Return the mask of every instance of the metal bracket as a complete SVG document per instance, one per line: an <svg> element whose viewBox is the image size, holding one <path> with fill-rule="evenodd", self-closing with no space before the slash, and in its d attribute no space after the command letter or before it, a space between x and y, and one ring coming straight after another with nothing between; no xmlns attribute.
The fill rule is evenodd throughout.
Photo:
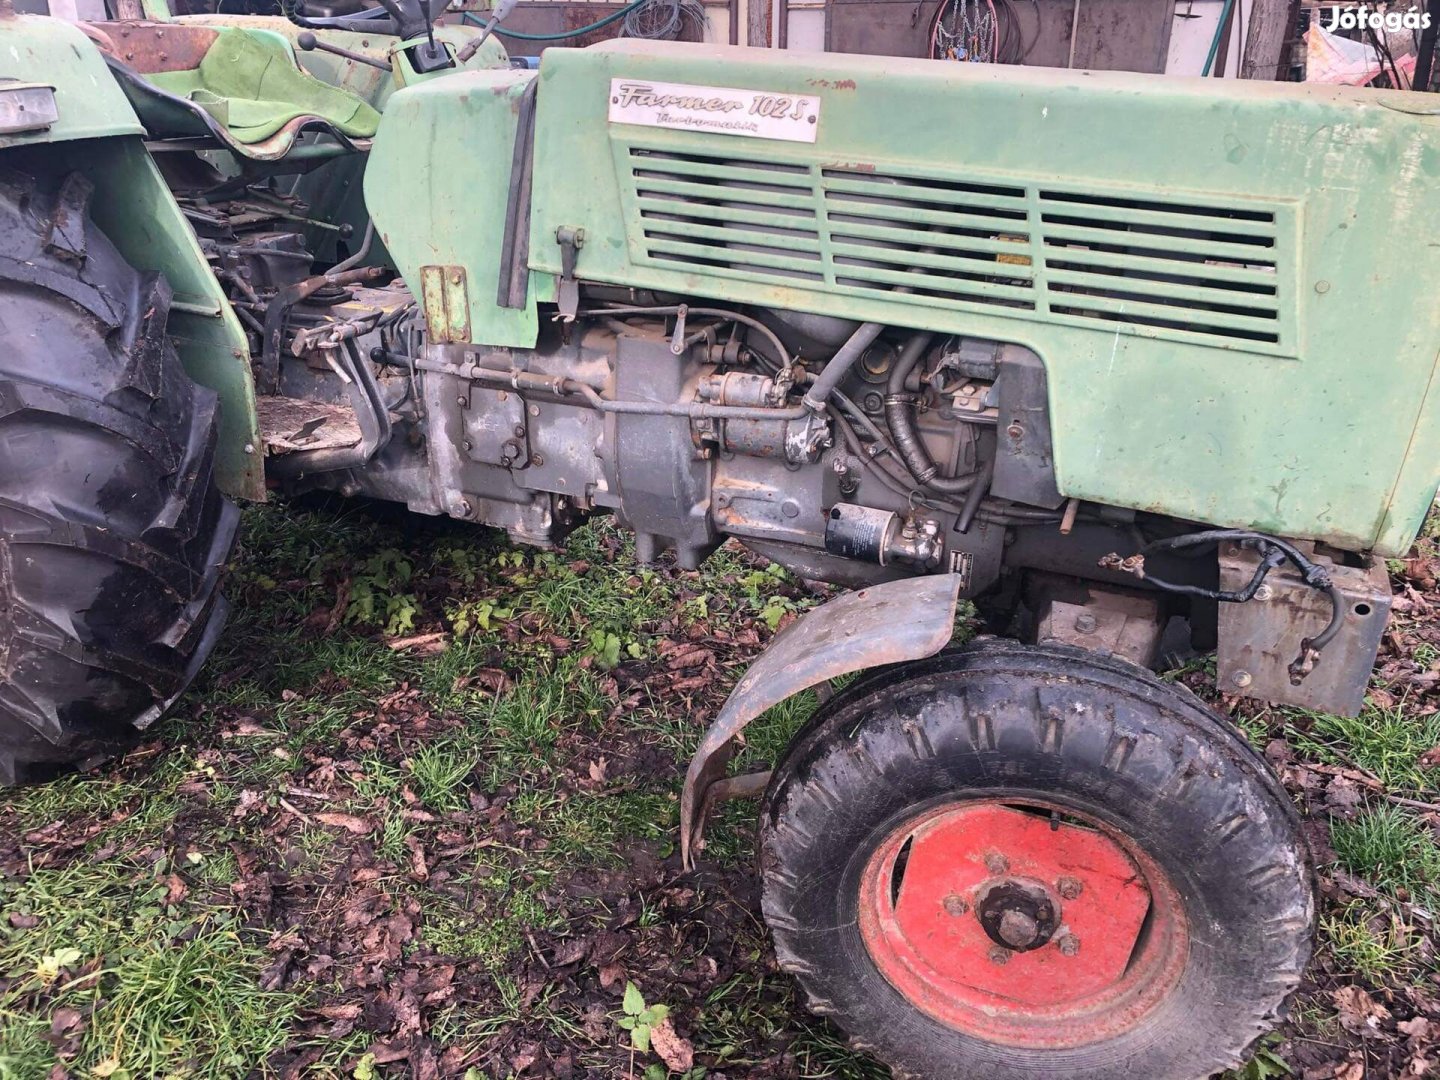
<svg viewBox="0 0 1440 1080"><path fill-rule="evenodd" d="M707 804L716 800L710 792L721 781L743 729L766 710L801 691L835 677L873 667L921 659L938 653L952 639L961 578L954 574L908 578L847 593L810 611L776 637L735 686L690 763L681 796L681 864L690 869L702 843Z"/></svg>
<svg viewBox="0 0 1440 1080"><path fill-rule="evenodd" d="M562 271L559 283L557 300L562 322L574 322L578 310L579 290L575 270L579 249L583 247L585 236L584 229L568 226L559 226L556 231L556 240L562 250Z"/></svg>

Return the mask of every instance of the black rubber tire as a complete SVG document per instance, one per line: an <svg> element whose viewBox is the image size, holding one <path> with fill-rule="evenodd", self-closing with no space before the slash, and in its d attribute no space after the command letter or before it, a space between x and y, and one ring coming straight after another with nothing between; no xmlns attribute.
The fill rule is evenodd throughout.
<svg viewBox="0 0 1440 1080"><path fill-rule="evenodd" d="M134 270L89 217L90 183L80 174L47 177L0 171L0 459L0 787L47 778L60 766L92 764L124 748L172 704L200 668L222 628L227 610L218 585L236 533L239 512L221 495L214 480L217 396L188 378L166 333L171 291L162 275Z"/></svg>
<svg viewBox="0 0 1440 1080"><path fill-rule="evenodd" d="M1268 766L1231 727L1187 691L1125 662L1066 647L983 640L960 650L860 680L826 704L790 747L767 792L759 829L763 913L771 929L780 966L798 978L813 1011L829 1017L898 1076L974 1080L1134 1080L1196 1080L1241 1063L1248 1049L1283 1016L1312 952L1315 900L1314 871L1292 802ZM1138 1024L1122 1034L1062 1050L1005 1046L965 1034L916 1009L889 984L870 957L857 925L860 876L872 853L894 830L924 809L968 797L1042 799L1108 824L1130 838L1159 865L1178 891L1189 922L1190 948L1175 988Z"/></svg>

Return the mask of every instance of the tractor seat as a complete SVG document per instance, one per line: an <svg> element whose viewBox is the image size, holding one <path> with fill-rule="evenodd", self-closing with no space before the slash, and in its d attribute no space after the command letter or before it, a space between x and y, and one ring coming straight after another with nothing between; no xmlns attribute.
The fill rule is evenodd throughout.
<svg viewBox="0 0 1440 1080"><path fill-rule="evenodd" d="M287 38L268 29L130 23L105 27L114 47L106 57L152 138L170 138L212 135L243 156L271 161L288 155L301 132L322 131L335 137L338 152L366 149L379 124L379 113L368 103L299 69Z"/></svg>

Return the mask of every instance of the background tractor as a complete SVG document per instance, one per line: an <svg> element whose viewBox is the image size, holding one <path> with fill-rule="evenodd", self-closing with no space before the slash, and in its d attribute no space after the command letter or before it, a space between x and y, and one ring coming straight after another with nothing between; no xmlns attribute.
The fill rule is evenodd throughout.
<svg viewBox="0 0 1440 1080"><path fill-rule="evenodd" d="M762 904L780 962L822 1012L902 1076L1202 1077L1235 1062L1284 1010L1312 951L1313 873L1292 806L1270 770L1226 721L1147 669L1166 650L1215 651L1223 691L1346 714L1359 708L1390 607L1383 560L1408 550L1440 482L1440 412L1428 398L1436 363L1437 119L1418 95L824 56L633 41L547 52L537 72L474 27L442 27L421 0L386 0L375 10L326 17L150 16L82 25L0 12L0 781L16 784L110 755L163 713L200 669L226 618L220 586L241 499L320 489L393 501L553 546L593 514L611 513L635 532L640 555L693 567L729 537L802 576L851 589L792 624L741 679L690 765L681 803L682 859L694 863L715 800L760 792ZM766 774L725 775L746 723L798 691L853 673ZM949 649L960 600L973 601L991 632L967 648Z"/></svg>

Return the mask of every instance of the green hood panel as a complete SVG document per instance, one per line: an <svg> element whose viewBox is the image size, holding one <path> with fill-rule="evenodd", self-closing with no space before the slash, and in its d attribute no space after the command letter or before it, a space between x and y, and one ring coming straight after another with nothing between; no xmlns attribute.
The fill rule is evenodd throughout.
<svg viewBox="0 0 1440 1080"><path fill-rule="evenodd" d="M1431 395L1440 331L1440 121L1430 94L795 53L621 40L585 49L547 49L540 69L529 267L553 275L562 267L557 227L585 230L575 275L586 280L1015 342L1033 348L1047 364L1057 477L1066 496L1394 555L1408 549L1440 482L1440 401ZM790 128L765 125L725 100L759 94L772 107L806 105ZM790 139L731 133L784 130Z"/></svg>

